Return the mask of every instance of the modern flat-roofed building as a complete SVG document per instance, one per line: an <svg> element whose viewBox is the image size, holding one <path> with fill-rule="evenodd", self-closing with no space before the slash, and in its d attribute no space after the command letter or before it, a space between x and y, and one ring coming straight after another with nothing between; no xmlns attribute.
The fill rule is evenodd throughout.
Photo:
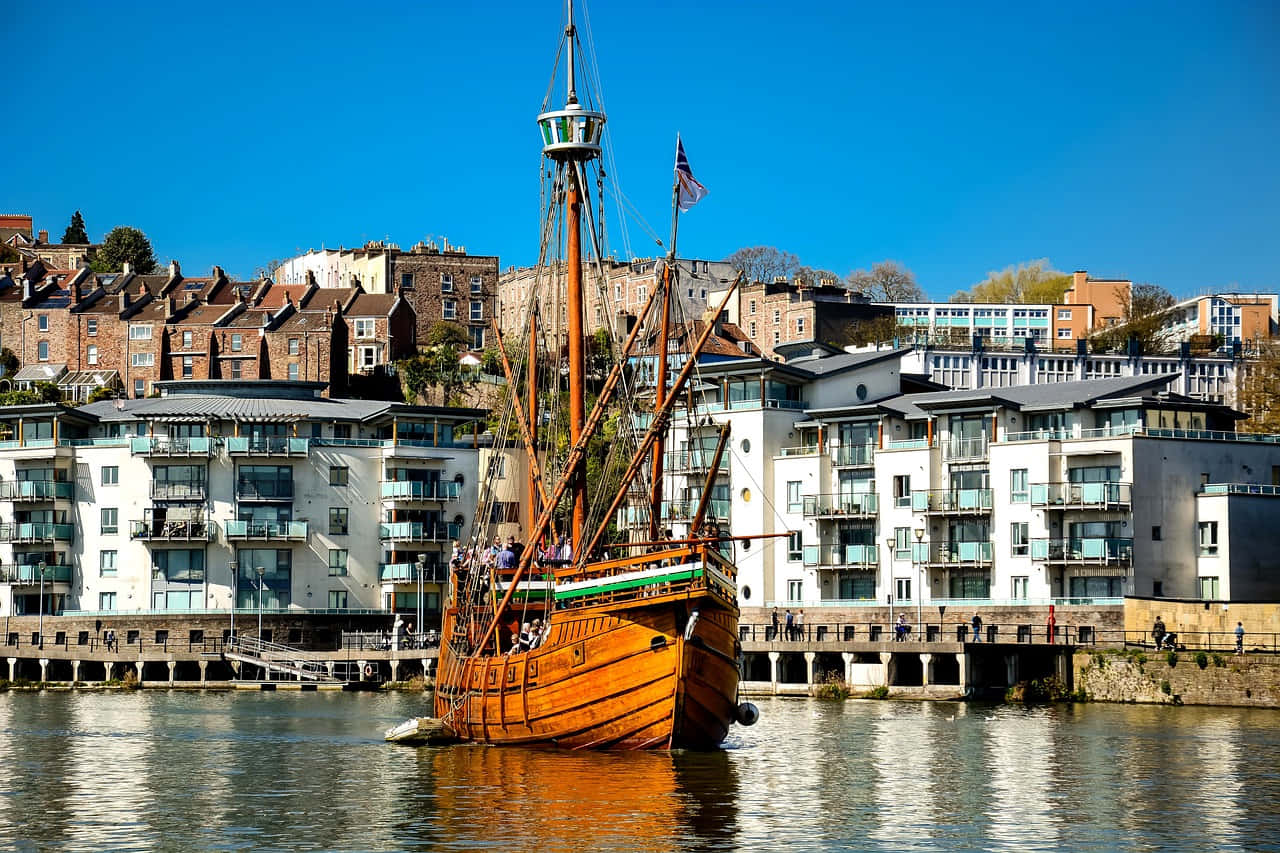
<svg viewBox="0 0 1280 853"><path fill-rule="evenodd" d="M423 562L425 610L437 624L451 541L467 534L478 495L476 441L457 432L472 427L485 412L320 397L321 383L220 381L158 382L159 398L109 400L74 408L59 405L13 406L0 411L0 612L18 616L38 613L43 564L44 613L194 612L236 609L256 613L260 597L267 612L350 611L414 612L418 601L418 562Z"/></svg>

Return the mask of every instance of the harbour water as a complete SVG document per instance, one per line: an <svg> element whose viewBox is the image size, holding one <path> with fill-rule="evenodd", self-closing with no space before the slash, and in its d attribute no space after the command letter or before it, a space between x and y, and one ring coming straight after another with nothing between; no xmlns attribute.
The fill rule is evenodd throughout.
<svg viewBox="0 0 1280 853"><path fill-rule="evenodd" d="M591 754L468 746L414 749L383 744L381 731L426 707L422 694L208 693L145 691L134 693L10 693L0 695L0 755L3 759L0 849L128 850L495 850L545 853L588 850L1254 850L1280 846L1280 713L1255 710L1096 705L1031 708L963 704L785 699L761 701L762 721L752 729L735 728L727 749L713 754Z"/></svg>

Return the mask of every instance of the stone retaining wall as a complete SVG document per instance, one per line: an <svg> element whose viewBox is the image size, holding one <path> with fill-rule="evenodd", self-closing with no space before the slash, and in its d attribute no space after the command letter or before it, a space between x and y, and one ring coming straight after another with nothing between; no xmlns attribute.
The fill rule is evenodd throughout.
<svg viewBox="0 0 1280 853"><path fill-rule="evenodd" d="M1101 650L1094 652L1077 652L1073 662L1075 688L1084 690L1092 701L1170 704L1262 707L1280 708L1280 658L1270 655L1236 655L1229 653L1205 653L1207 666L1203 669L1197 664L1197 652L1177 652L1175 666L1169 667L1168 652L1142 651L1112 652Z"/></svg>

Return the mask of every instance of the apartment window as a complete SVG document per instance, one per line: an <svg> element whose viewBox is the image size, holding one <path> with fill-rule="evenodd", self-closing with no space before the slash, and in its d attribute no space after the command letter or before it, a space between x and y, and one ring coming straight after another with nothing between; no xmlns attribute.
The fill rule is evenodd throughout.
<svg viewBox="0 0 1280 853"><path fill-rule="evenodd" d="M295 338L290 338L288 341L288 354L292 356L298 355L300 351L299 339Z"/></svg>
<svg viewBox="0 0 1280 853"><path fill-rule="evenodd" d="M470 326L471 348L474 350L481 350L485 348L485 329L481 326Z"/></svg>
<svg viewBox="0 0 1280 853"><path fill-rule="evenodd" d="M129 340L152 340L152 327L149 325L135 324L131 324L129 328Z"/></svg>
<svg viewBox="0 0 1280 853"><path fill-rule="evenodd" d="M773 336L773 344L776 345L780 343L780 331L774 329Z"/></svg>
<svg viewBox="0 0 1280 853"><path fill-rule="evenodd" d="M346 590L330 590L328 593L328 608L332 610L342 610L348 608L348 594Z"/></svg>
<svg viewBox="0 0 1280 853"><path fill-rule="evenodd" d="M47 332L49 329L49 318L47 314L40 314L38 317L38 330L42 332Z"/></svg>
<svg viewBox="0 0 1280 853"><path fill-rule="evenodd" d="M99 592L99 611L114 611L116 608L116 592Z"/></svg>
<svg viewBox="0 0 1280 853"><path fill-rule="evenodd" d="M455 320L457 316L457 307L456 300L447 299L442 301L442 318L445 320Z"/></svg>
<svg viewBox="0 0 1280 853"><path fill-rule="evenodd" d="M753 321L749 323L749 336L754 340L757 334L757 328L756 323Z"/></svg>
<svg viewBox="0 0 1280 853"><path fill-rule="evenodd" d="M912 600L911 578L895 578L895 593L897 601L908 601Z"/></svg>
<svg viewBox="0 0 1280 853"><path fill-rule="evenodd" d="M449 293L453 292L453 277L451 274L443 273L441 275L441 292Z"/></svg>
<svg viewBox="0 0 1280 853"><path fill-rule="evenodd" d="M1063 321L1069 321L1072 317L1072 313L1071 309L1058 309L1057 316L1058 320Z"/></svg>
<svg viewBox="0 0 1280 853"><path fill-rule="evenodd" d="M400 286L404 289L413 289L414 285L414 273L406 272L401 274Z"/></svg>
<svg viewBox="0 0 1280 853"><path fill-rule="evenodd" d="M911 558L911 529L908 527L896 527L894 530L894 553L893 558L899 560L907 560Z"/></svg>
<svg viewBox="0 0 1280 853"><path fill-rule="evenodd" d="M49 345L48 341L39 341L37 346L38 356L38 361L45 362L49 360Z"/></svg>
<svg viewBox="0 0 1280 853"><path fill-rule="evenodd" d="M789 512L802 512L802 502L801 491L802 481L788 481L786 485L787 491L787 507Z"/></svg>
<svg viewBox="0 0 1280 853"><path fill-rule="evenodd" d="M182 378L188 379L193 377L194 360L192 356L184 356L182 359Z"/></svg>
<svg viewBox="0 0 1280 853"><path fill-rule="evenodd" d="M118 551L114 550L100 550L100 576L105 577L112 577L117 575L118 557Z"/></svg>
<svg viewBox="0 0 1280 853"><path fill-rule="evenodd" d="M104 507L100 509L101 534L105 535L118 534L118 508L110 507Z"/></svg>
<svg viewBox="0 0 1280 853"><path fill-rule="evenodd" d="M192 347L193 343L193 333L190 331L182 331L182 347L188 349Z"/></svg>
<svg viewBox="0 0 1280 853"><path fill-rule="evenodd" d="M646 301L647 293L647 289L645 285L641 285L636 288L636 295L637 301L642 302Z"/></svg>
<svg viewBox="0 0 1280 853"><path fill-rule="evenodd" d="M101 485L106 486L113 486L119 484L119 466L103 466L101 469Z"/></svg>
<svg viewBox="0 0 1280 853"><path fill-rule="evenodd" d="M146 352L136 352L131 354L131 367L150 367L154 365L154 353Z"/></svg>
<svg viewBox="0 0 1280 853"><path fill-rule="evenodd" d="M483 300L470 300L470 319L473 321L483 320Z"/></svg>
<svg viewBox="0 0 1280 853"><path fill-rule="evenodd" d="M490 465L490 471L495 478L502 479L506 478L506 456L502 455L495 455L491 458Z"/></svg>
<svg viewBox="0 0 1280 853"><path fill-rule="evenodd" d="M296 363L290 363L287 368L288 374L288 379L291 381L297 381L299 378L299 365Z"/></svg>
<svg viewBox="0 0 1280 853"><path fill-rule="evenodd" d="M1011 534L1011 555L1016 557L1029 555L1029 523L1025 522L1015 522L1011 524L1010 532Z"/></svg>
<svg viewBox="0 0 1280 853"><path fill-rule="evenodd" d="M894 505L897 507L909 507L911 504L911 496L910 475L896 475L893 479L893 487Z"/></svg>
<svg viewBox="0 0 1280 853"><path fill-rule="evenodd" d="M805 330L805 318L799 317L796 321L796 326L797 334L803 334Z"/></svg>
<svg viewBox="0 0 1280 853"><path fill-rule="evenodd" d="M1057 330L1057 337L1060 339L1070 339L1072 335L1072 329L1068 327L1062 327Z"/></svg>
<svg viewBox="0 0 1280 853"><path fill-rule="evenodd" d="M470 279L470 293L474 295L478 295L482 293L482 278L479 276L472 276Z"/></svg>
<svg viewBox="0 0 1280 853"><path fill-rule="evenodd" d="M1152 541L1162 541L1162 526L1156 525L1151 527L1151 537Z"/></svg>
<svg viewBox="0 0 1280 853"><path fill-rule="evenodd" d="M801 531L789 531L788 538L788 561L797 562L801 560L803 551L802 546L802 536Z"/></svg>
<svg viewBox="0 0 1280 853"><path fill-rule="evenodd" d="M349 509L345 507L331 507L329 510L329 535L348 535L348 527Z"/></svg>
<svg viewBox="0 0 1280 853"><path fill-rule="evenodd" d="M356 318L354 322L355 337L361 339L369 339L375 337L375 322L373 318Z"/></svg>
<svg viewBox="0 0 1280 853"><path fill-rule="evenodd" d="M787 599L790 602L800 602L802 599L803 583L801 580L788 580L787 585L788 596Z"/></svg>
<svg viewBox="0 0 1280 853"><path fill-rule="evenodd" d="M370 370L378 364L378 348L374 346L362 346L357 349L357 368L363 370Z"/></svg>
<svg viewBox="0 0 1280 853"><path fill-rule="evenodd" d="M1025 576L1016 576L1011 578L1012 582L1011 598L1016 600L1021 599L1026 600L1028 596L1029 578Z"/></svg>
<svg viewBox="0 0 1280 853"><path fill-rule="evenodd" d="M141 379L135 379L133 383L133 394L135 398L141 398L145 396L145 380Z"/></svg>
<svg viewBox="0 0 1280 853"><path fill-rule="evenodd" d="M1218 523L1214 521L1198 523L1199 541L1199 556L1216 556L1218 552Z"/></svg>
<svg viewBox="0 0 1280 853"><path fill-rule="evenodd" d="M98 365L98 347L95 345L89 345L86 350L86 359L88 365Z"/></svg>
<svg viewBox="0 0 1280 853"><path fill-rule="evenodd" d="M348 553L347 549L329 549L328 575L333 576L345 576L348 572Z"/></svg>
<svg viewBox="0 0 1280 853"><path fill-rule="evenodd" d="M1219 577L1198 577L1199 593L1199 598L1207 600L1216 600L1220 598Z"/></svg>
<svg viewBox="0 0 1280 853"><path fill-rule="evenodd" d="M86 320L86 334L89 336L97 336L98 332L98 322L96 318L90 318Z"/></svg>
<svg viewBox="0 0 1280 853"><path fill-rule="evenodd" d="M1012 469L1010 472L1010 503L1027 503L1029 499L1028 476L1028 469Z"/></svg>
<svg viewBox="0 0 1280 853"><path fill-rule="evenodd" d="M756 315L756 301L753 299L749 301L749 315Z"/></svg>
<svg viewBox="0 0 1280 853"><path fill-rule="evenodd" d="M773 315L773 323L777 325L780 321L780 310L774 310Z"/></svg>
<svg viewBox="0 0 1280 853"><path fill-rule="evenodd" d="M349 468L346 466L330 466L329 471L329 484L332 486L347 486L349 483Z"/></svg>

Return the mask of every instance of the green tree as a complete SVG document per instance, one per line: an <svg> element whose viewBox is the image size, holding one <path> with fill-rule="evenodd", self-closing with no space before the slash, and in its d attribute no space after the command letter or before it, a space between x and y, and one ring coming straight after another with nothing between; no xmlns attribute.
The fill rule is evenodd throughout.
<svg viewBox="0 0 1280 853"><path fill-rule="evenodd" d="M1132 286L1130 299L1122 323L1094 336L1094 351L1116 351L1125 349L1131 339L1136 340L1144 354L1158 354L1170 352L1175 348L1164 326L1169 309L1177 300L1166 288L1150 283L1139 283Z"/></svg>
<svg viewBox="0 0 1280 853"><path fill-rule="evenodd" d="M990 271L986 279L976 284L968 291L961 291L951 298L952 302L1047 304L1060 303L1066 291L1070 288L1072 281L1071 275L1053 269L1047 259L1040 259L1006 267L1003 271ZM963 293L966 298L960 298Z"/></svg>
<svg viewBox="0 0 1280 853"><path fill-rule="evenodd" d="M404 386L412 399L425 398L432 389L440 389L441 402L447 404L453 393L474 381L474 377L462 369L458 356L469 348L470 342L465 332L456 324L444 321L437 321L428 329L425 346L421 347L417 355L399 362L398 371L403 378Z"/></svg>
<svg viewBox="0 0 1280 853"><path fill-rule="evenodd" d="M8 347L0 348L0 368L3 368L3 375L10 375L17 372L20 366L19 360L14 352Z"/></svg>
<svg viewBox="0 0 1280 853"><path fill-rule="evenodd" d="M117 226L107 234L92 260L91 265L94 270L100 272L117 272L122 270L125 262L129 263L134 272L140 274L154 273L159 267L150 242L141 230L128 226Z"/></svg>
<svg viewBox="0 0 1280 853"><path fill-rule="evenodd" d="M890 259L873 264L869 271L860 269L850 273L846 280L846 286L851 290L861 292L876 301L885 302L917 302L925 300L925 295L911 271L899 262Z"/></svg>
<svg viewBox="0 0 1280 853"><path fill-rule="evenodd" d="M62 239L62 243L67 244L89 244L90 240L87 233L84 220L80 211L76 210L73 215L69 225L65 231Z"/></svg>
<svg viewBox="0 0 1280 853"><path fill-rule="evenodd" d="M426 347L450 346L457 350L465 350L469 348L470 342L467 335L460 326L455 323L446 321L436 321L428 330L425 341Z"/></svg>

